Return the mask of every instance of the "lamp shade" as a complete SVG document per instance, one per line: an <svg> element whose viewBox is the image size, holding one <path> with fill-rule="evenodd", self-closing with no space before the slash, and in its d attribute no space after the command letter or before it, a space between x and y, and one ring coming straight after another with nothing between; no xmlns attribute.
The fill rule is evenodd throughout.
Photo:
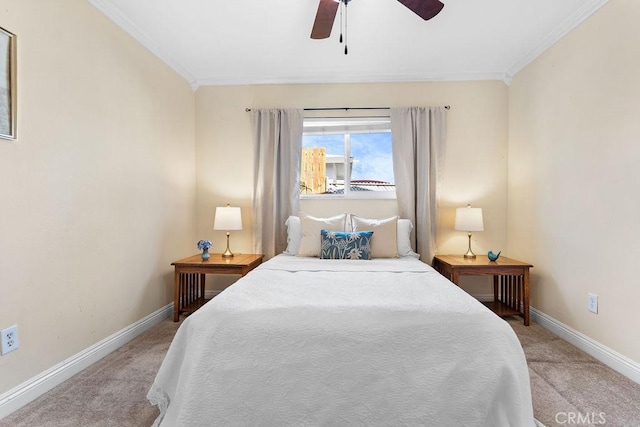
<svg viewBox="0 0 640 427"><path fill-rule="evenodd" d="M232 207L228 205L225 207L217 207L216 209L214 223L214 230L242 230L242 222L241 211L240 207Z"/></svg>
<svg viewBox="0 0 640 427"><path fill-rule="evenodd" d="M481 208L472 208L470 204L467 207L457 208L456 212L454 229L460 231L465 231L469 232L476 231L483 231L483 216Z"/></svg>

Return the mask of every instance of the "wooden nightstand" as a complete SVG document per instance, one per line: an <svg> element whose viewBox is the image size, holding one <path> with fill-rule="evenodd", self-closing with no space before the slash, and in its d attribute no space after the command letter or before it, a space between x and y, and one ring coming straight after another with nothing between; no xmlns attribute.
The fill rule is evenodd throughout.
<svg viewBox="0 0 640 427"><path fill-rule="evenodd" d="M262 263L263 254L236 254L230 258L224 258L219 254L211 254L209 260L205 261L201 260L201 254L197 254L171 263L175 267L174 274L174 321L178 322L180 313L191 313L195 311L208 301L205 297L205 274L235 274L243 276Z"/></svg>
<svg viewBox="0 0 640 427"><path fill-rule="evenodd" d="M433 260L433 267L439 272L457 285L461 275L489 275L493 276L494 301L484 303L499 316L518 315L524 318L524 325L528 326L530 322L529 305L530 286L529 271L533 266L527 263L501 256L497 261L491 261L485 256L478 256L474 259L466 259L461 255L436 255Z"/></svg>

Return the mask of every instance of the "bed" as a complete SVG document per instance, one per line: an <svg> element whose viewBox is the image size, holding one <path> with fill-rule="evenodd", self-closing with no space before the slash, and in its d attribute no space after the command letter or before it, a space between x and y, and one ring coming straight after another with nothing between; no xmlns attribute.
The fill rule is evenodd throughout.
<svg viewBox="0 0 640 427"><path fill-rule="evenodd" d="M261 265L182 322L147 397L161 412L154 425L169 426L335 426L367 425L394 426L534 426L528 370L521 345L508 324L416 257L383 258L368 260L331 260L280 254Z"/></svg>

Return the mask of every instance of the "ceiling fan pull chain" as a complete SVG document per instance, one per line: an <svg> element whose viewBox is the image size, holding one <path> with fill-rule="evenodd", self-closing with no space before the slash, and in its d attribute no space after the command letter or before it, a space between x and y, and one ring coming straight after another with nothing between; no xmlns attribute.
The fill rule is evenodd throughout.
<svg viewBox="0 0 640 427"><path fill-rule="evenodd" d="M340 2L340 33L339 42L342 43L343 41L343 7L344 3L342 2Z"/></svg>
<svg viewBox="0 0 640 427"><path fill-rule="evenodd" d="M344 12L345 16L344 27L344 35L345 47L344 54L347 55L348 53L347 45L347 41L348 27L347 29L348 23L348 17L347 10L348 2L344 2Z"/></svg>

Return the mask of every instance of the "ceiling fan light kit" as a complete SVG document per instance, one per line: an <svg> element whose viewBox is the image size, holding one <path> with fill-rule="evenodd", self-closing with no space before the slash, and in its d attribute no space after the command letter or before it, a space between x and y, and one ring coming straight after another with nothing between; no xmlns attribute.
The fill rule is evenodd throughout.
<svg viewBox="0 0 640 427"><path fill-rule="evenodd" d="M324 39L330 37L334 21L339 7L341 11L341 32L339 42L343 43L343 32L344 30L345 56L348 52L347 45L347 7L351 0L320 0L318 8L312 29L311 36L312 39ZM444 4L438 0L397 0L402 4L423 19L428 20L436 16L443 8ZM344 15L344 23L343 20L343 13Z"/></svg>

